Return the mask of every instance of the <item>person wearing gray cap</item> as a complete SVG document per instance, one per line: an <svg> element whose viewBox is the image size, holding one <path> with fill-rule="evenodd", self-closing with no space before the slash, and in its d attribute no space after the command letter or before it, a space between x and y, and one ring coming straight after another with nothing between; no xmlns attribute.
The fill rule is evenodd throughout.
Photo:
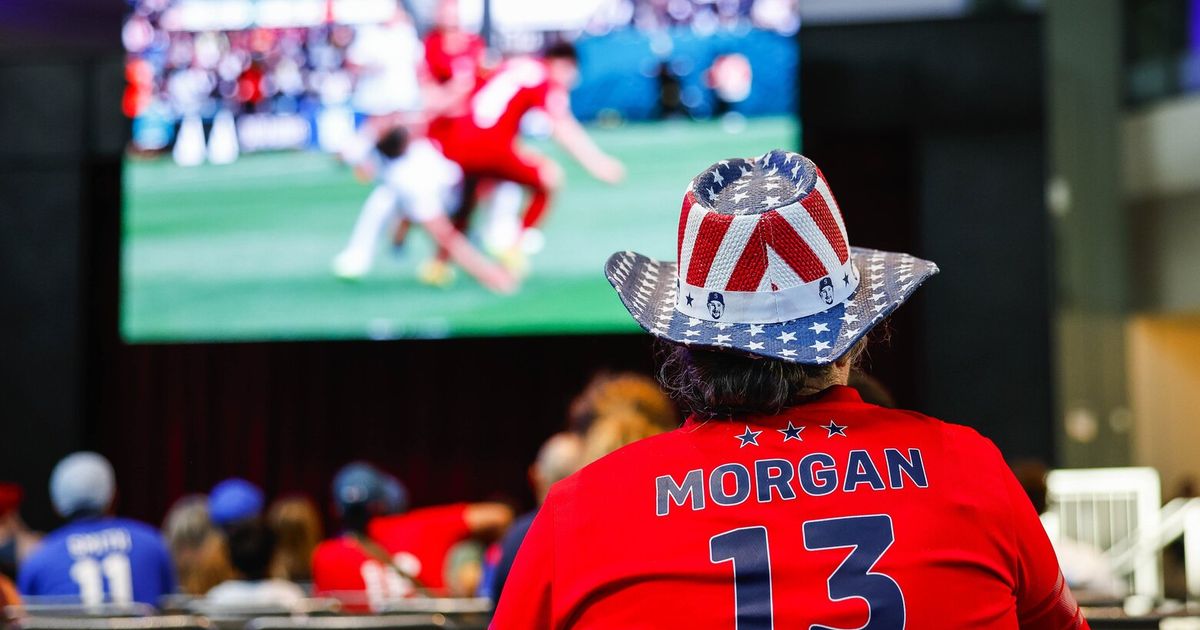
<svg viewBox="0 0 1200 630"><path fill-rule="evenodd" d="M85 605L137 602L156 605L163 595L175 592L176 575L167 548L156 529L139 521L115 517L110 514L116 490L113 468L106 458L94 452L78 452L68 456L57 464L51 475L50 494L55 509L68 523L45 538L41 547L23 563L19 570L18 587L22 594L30 596L51 596L75 599Z"/></svg>

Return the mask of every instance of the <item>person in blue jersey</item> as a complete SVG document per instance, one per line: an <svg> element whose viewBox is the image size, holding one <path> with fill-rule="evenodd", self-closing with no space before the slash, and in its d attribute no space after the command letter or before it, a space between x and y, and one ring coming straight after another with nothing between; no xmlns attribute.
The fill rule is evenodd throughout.
<svg viewBox="0 0 1200 630"><path fill-rule="evenodd" d="M167 548L156 529L138 521L112 516L110 512L116 489L112 466L103 456L92 452L78 452L68 456L58 463L51 475L50 486L51 499L56 511L69 522L46 537L41 547L20 566L18 574L18 590L25 596L53 596L88 604L138 602L157 606L162 596L176 591L176 576Z"/></svg>

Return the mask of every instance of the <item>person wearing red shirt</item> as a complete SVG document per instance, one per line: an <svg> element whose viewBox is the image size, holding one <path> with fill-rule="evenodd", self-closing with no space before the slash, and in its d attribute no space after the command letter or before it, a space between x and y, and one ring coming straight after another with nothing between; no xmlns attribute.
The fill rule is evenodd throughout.
<svg viewBox="0 0 1200 630"><path fill-rule="evenodd" d="M447 557L454 546L461 542L474 538L489 542L501 536L512 522L514 514L508 506L497 503L458 503L447 505L415 509L405 513L375 518L369 523L368 532L371 538L376 541L394 558L396 563L417 579L418 583L433 592L438 593L445 589L444 571Z"/></svg>
<svg viewBox="0 0 1200 630"><path fill-rule="evenodd" d="M338 537L324 541L317 546L312 556L312 570L315 594L339 598L352 611L380 610L390 601L414 594L416 590L411 578L380 545L367 536L367 525L372 517L403 508L406 494L400 484L372 466L360 461L344 466L335 477L333 484L334 507L344 532Z"/></svg>
<svg viewBox="0 0 1200 630"><path fill-rule="evenodd" d="M1088 627L1065 581L1039 518L994 445L974 431L916 413L868 405L845 383L869 333L938 270L935 264L904 254L850 247L840 210L824 177L810 160L794 153L775 151L755 158L722 160L694 179L682 205L677 262L658 262L632 252L617 253L606 264L606 275L637 322L657 339L660 381L692 414L680 429L632 444L590 465L553 487L519 552L491 626L495 629L687 628L691 630L764 630L772 628L947 629L1071 629Z"/></svg>
<svg viewBox="0 0 1200 630"><path fill-rule="evenodd" d="M596 145L571 112L568 92L579 79L578 56L574 46L564 42L549 47L541 58L517 57L505 61L485 80L479 81L463 107L431 120L428 135L440 145L446 157L460 165L467 181L461 220L465 220L474 202L473 184L485 179L514 182L529 191L529 200L522 216L522 233L538 225L563 177L561 167L550 159L518 145L521 120L531 110L543 110L551 123L551 136L595 178L614 185L624 177L624 166ZM520 237L502 257L513 270L524 271L523 247Z"/></svg>

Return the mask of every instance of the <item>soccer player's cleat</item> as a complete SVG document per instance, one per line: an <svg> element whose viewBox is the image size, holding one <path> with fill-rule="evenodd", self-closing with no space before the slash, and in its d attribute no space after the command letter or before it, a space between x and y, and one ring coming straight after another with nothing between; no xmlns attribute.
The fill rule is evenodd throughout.
<svg viewBox="0 0 1200 630"><path fill-rule="evenodd" d="M343 252L335 257L332 264L332 268L334 275L343 280L355 281L361 279L370 270L370 260L365 257L356 255L350 252Z"/></svg>
<svg viewBox="0 0 1200 630"><path fill-rule="evenodd" d="M498 259L501 265L516 279L522 279L528 275L530 267L529 259L522 247L520 241L502 252L498 255Z"/></svg>
<svg viewBox="0 0 1200 630"><path fill-rule="evenodd" d="M417 279L422 283L427 285L445 288L453 284L456 278L456 271L449 263L435 259L431 259L421 264L417 272Z"/></svg>

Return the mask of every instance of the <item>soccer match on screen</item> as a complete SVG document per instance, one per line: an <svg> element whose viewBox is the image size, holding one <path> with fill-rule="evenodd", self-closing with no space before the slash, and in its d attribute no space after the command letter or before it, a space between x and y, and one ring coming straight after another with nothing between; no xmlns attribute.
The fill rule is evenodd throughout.
<svg viewBox="0 0 1200 630"><path fill-rule="evenodd" d="M667 257L682 183L714 156L749 155L769 146L797 147L801 133L796 117L797 17L791 0L642 3L599 1L497 3L486 11L481 0L222 0L136 0L124 28L128 85L122 107L132 121L132 138L125 163L121 327L132 341L430 337L636 330L597 271L613 250L630 247ZM479 35L484 18L492 25L487 40Z"/></svg>

